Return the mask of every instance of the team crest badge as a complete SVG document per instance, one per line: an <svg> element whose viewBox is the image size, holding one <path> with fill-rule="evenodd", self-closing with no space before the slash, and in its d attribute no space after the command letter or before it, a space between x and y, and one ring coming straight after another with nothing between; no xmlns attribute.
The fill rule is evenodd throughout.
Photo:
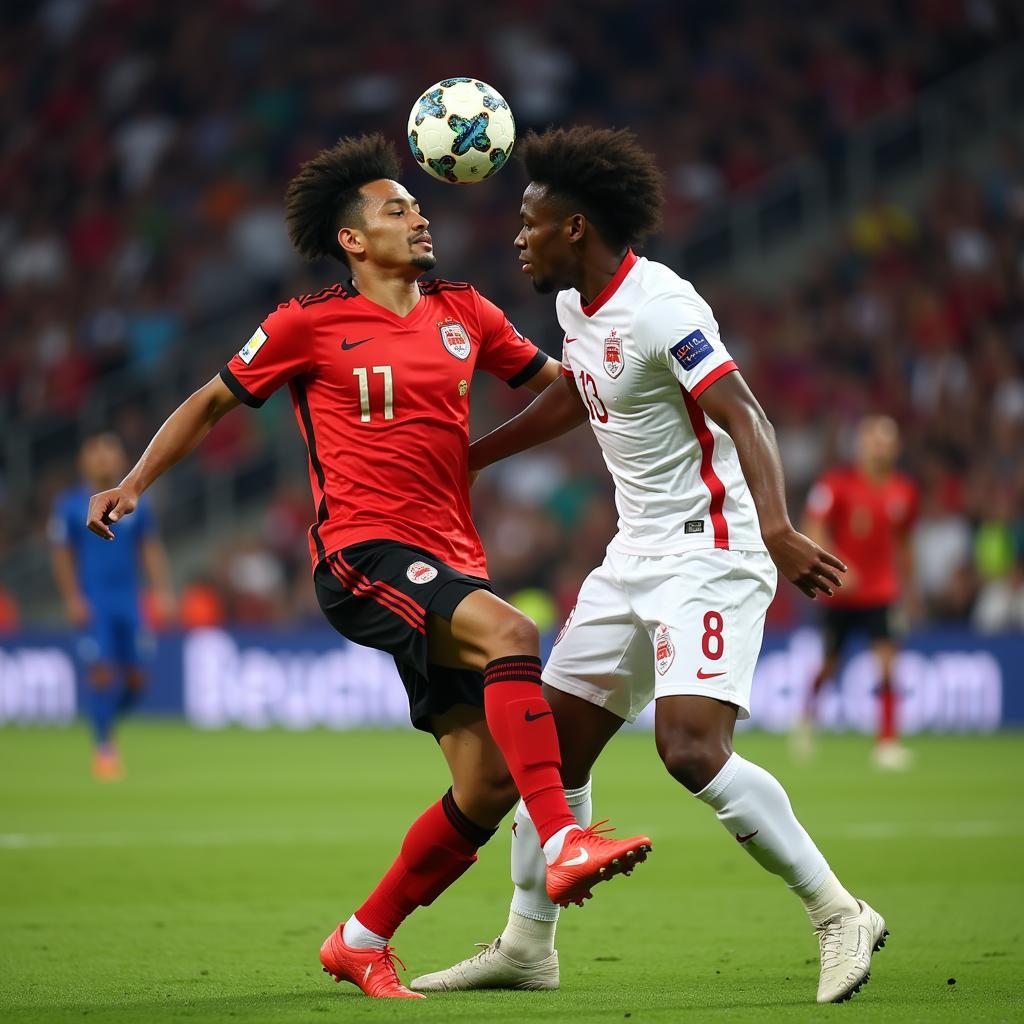
<svg viewBox="0 0 1024 1024"><path fill-rule="evenodd" d="M422 561L414 561L407 569L407 578L412 582L418 584L425 584L435 579L438 574L438 570L434 567Z"/></svg>
<svg viewBox="0 0 1024 1024"><path fill-rule="evenodd" d="M675 653L674 646L669 635L669 628L663 624L659 624L654 636L656 667L658 674L664 675L674 661Z"/></svg>
<svg viewBox="0 0 1024 1024"><path fill-rule="evenodd" d="M614 327L604 342L604 368L609 377L616 378L621 374L624 364L621 338L617 335L617 331Z"/></svg>
<svg viewBox="0 0 1024 1024"><path fill-rule="evenodd" d="M463 325L452 318L448 318L438 324L441 339L447 351L455 357L461 360L467 360L471 353L471 343L468 333Z"/></svg>

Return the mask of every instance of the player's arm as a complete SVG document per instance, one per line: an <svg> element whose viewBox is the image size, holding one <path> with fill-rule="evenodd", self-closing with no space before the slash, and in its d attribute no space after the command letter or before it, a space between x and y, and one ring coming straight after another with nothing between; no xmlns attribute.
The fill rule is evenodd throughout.
<svg viewBox="0 0 1024 1024"><path fill-rule="evenodd" d="M495 462L558 437L583 423L588 415L572 379L562 372L561 363L550 358L543 368L526 385L541 393L523 412L469 446L469 468L471 472L479 470ZM547 384L540 382L549 377ZM535 380L540 385L534 389Z"/></svg>
<svg viewBox="0 0 1024 1024"><path fill-rule="evenodd" d="M140 544L140 556L146 579L156 603L156 609L160 624L167 624L174 616L174 597L168 558L164 544L155 536L147 536Z"/></svg>
<svg viewBox="0 0 1024 1024"><path fill-rule="evenodd" d="M90 500L87 523L89 529L103 539L114 540L109 524L134 511L140 495L168 469L193 450L226 413L241 403L218 375L199 389L175 410L160 428L139 460L119 486L93 496Z"/></svg>
<svg viewBox="0 0 1024 1024"><path fill-rule="evenodd" d="M809 537L797 531L790 521L786 505L783 469L772 425L739 372L728 372L704 390L697 399L703 410L731 436L735 445L743 473L757 510L763 539L771 556L782 573L812 600L818 591L831 595L833 587L842 587L842 582L838 572L846 572L844 564Z"/></svg>
<svg viewBox="0 0 1024 1024"><path fill-rule="evenodd" d="M56 584L67 613L69 621L77 628L84 626L91 616L91 610L79 586L77 568L71 547L66 543L54 543L51 549L51 563Z"/></svg>

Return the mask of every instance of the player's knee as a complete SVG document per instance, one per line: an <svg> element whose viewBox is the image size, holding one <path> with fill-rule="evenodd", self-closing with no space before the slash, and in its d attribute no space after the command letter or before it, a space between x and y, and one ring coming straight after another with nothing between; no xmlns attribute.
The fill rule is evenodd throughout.
<svg viewBox="0 0 1024 1024"><path fill-rule="evenodd" d="M453 788L453 795L458 806L471 820L484 827L492 827L503 818L519 799L519 792L507 768L503 765L485 768L471 778L460 780Z"/></svg>
<svg viewBox="0 0 1024 1024"><path fill-rule="evenodd" d="M491 659L519 654L527 654L536 655L539 650L539 632L537 626L529 617L511 609L498 622L492 632L488 646Z"/></svg>
<svg viewBox="0 0 1024 1024"><path fill-rule="evenodd" d="M658 742L659 754L669 774L692 793L697 793L714 779L729 753L717 738L684 735Z"/></svg>
<svg viewBox="0 0 1024 1024"><path fill-rule="evenodd" d="M97 663L90 667L88 673L89 681L93 688L100 689L107 689L112 685L114 676L112 667L104 663Z"/></svg>
<svg viewBox="0 0 1024 1024"><path fill-rule="evenodd" d="M128 670L125 677L125 681L129 689L136 692L140 692L145 688L146 680L145 674L141 669L133 668Z"/></svg>

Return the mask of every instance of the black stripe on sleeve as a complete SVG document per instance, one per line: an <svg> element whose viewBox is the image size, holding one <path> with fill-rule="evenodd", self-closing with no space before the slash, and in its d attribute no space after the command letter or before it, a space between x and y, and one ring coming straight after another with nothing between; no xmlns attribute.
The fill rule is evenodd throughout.
<svg viewBox="0 0 1024 1024"><path fill-rule="evenodd" d="M293 381L291 385L299 411L305 433L310 464L314 472L321 495L317 508L317 520L310 529L316 548L318 565L325 557L326 553L319 529L329 516L325 492L325 473L318 455L313 423L305 386L301 381Z"/></svg>
<svg viewBox="0 0 1024 1024"><path fill-rule="evenodd" d="M524 367L512 377L507 380L508 387L517 388L528 381L540 371L548 361L549 356L542 349L537 349L534 355Z"/></svg>
<svg viewBox="0 0 1024 1024"><path fill-rule="evenodd" d="M259 408L265 403L265 399L257 397L246 389L229 368L225 366L220 372L220 378L239 401L253 408Z"/></svg>

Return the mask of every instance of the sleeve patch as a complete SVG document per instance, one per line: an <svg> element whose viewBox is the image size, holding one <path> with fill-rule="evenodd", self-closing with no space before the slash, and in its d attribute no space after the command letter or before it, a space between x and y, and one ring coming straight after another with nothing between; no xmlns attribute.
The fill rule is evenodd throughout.
<svg viewBox="0 0 1024 1024"><path fill-rule="evenodd" d="M696 366L713 351L712 345L698 328L670 348L671 354L686 371L692 370Z"/></svg>
<svg viewBox="0 0 1024 1024"><path fill-rule="evenodd" d="M268 336L262 327L258 327L250 338L239 352L238 354L241 359L246 365L250 364L257 353L267 340Z"/></svg>

